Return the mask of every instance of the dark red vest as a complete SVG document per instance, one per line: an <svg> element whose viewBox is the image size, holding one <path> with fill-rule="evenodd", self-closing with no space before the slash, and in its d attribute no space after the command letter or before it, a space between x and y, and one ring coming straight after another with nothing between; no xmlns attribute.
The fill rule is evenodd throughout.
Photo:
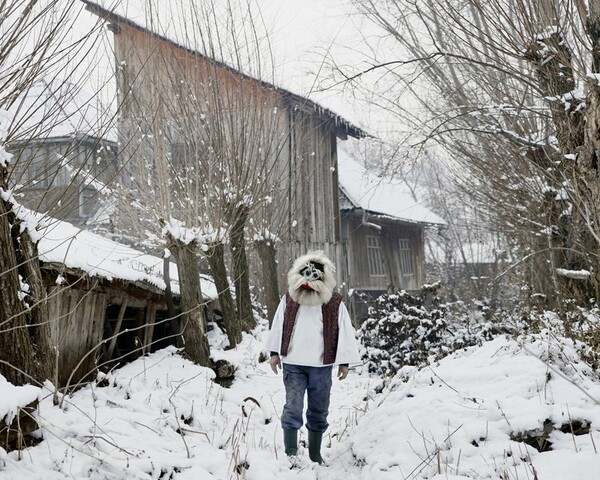
<svg viewBox="0 0 600 480"><path fill-rule="evenodd" d="M339 309L343 296L335 291L327 304L322 305L323 327L324 349L323 363L326 365L334 363L336 357L339 333L338 318ZM284 314L283 328L281 350L281 355L286 356L291 340L297 313L300 305L292 299L288 293L286 296L286 306Z"/></svg>

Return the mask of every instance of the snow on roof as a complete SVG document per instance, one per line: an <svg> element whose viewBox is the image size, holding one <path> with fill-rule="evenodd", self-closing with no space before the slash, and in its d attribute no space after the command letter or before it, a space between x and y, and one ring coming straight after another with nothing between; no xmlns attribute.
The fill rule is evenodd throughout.
<svg viewBox="0 0 600 480"><path fill-rule="evenodd" d="M12 119L11 133L16 140L67 138L81 136L88 136L116 142L116 135L112 113L100 105L94 95L72 84L46 79L40 79L29 88L22 92L9 110Z"/></svg>
<svg viewBox="0 0 600 480"><path fill-rule="evenodd" d="M79 229L70 223L47 217L40 217L37 229L41 238L38 245L40 260L43 262L64 264L68 268L80 270L91 276L96 276L111 280L116 279L149 284L163 291L166 286L163 276L163 259L152 255L146 254L128 246L100 236L89 231ZM203 275L201 279L202 292L204 297L213 299L217 297L216 287L210 278ZM177 267L172 262L170 267L171 287L174 294L179 294L179 285Z"/></svg>
<svg viewBox="0 0 600 480"><path fill-rule="evenodd" d="M356 114L341 95L330 91L317 91L316 83L323 67L323 55L335 47L341 48L350 34L349 26L345 28L348 16L347 4L340 1L307 0L288 2L273 0L250 1L237 4L228 0L213 0L205 5L191 0L179 0L171 2L140 0L82 0L91 11L110 20L121 20L125 23L152 33L185 49L204 55L246 76L277 88L297 97L320 114L334 118L339 126L345 127L352 136L365 136L364 132L356 126L357 122L346 120ZM211 41L216 43L216 53L207 53L207 36L211 36ZM202 33L197 32L199 22L208 24ZM232 40L233 35L237 37L235 46ZM231 15L235 20L235 25L231 24ZM210 20L205 20L204 14L210 16Z"/></svg>
<svg viewBox="0 0 600 480"><path fill-rule="evenodd" d="M419 201L415 199L405 183L379 177L368 171L345 152L342 148L338 148L338 173L340 188L354 208L362 209L371 213L385 216L406 222L436 225L444 225L445 221L431 211Z"/></svg>

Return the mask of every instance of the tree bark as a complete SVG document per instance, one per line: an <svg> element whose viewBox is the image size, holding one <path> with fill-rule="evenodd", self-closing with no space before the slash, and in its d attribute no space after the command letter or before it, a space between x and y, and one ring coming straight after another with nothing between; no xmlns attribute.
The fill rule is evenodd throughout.
<svg viewBox="0 0 600 480"><path fill-rule="evenodd" d="M203 366L210 367L210 351L206 334L204 314L203 310L204 304L201 290L199 264L196 253L197 249L196 241L188 244L172 238L170 248L177 262L180 287L181 328L185 351L192 361Z"/></svg>
<svg viewBox="0 0 600 480"><path fill-rule="evenodd" d="M264 296L263 300L267 308L267 312L269 320L269 326L271 326L273 318L279 304L280 298L278 277L276 255L276 249L273 241L264 239L256 242L255 243L261 265Z"/></svg>
<svg viewBox="0 0 600 480"><path fill-rule="evenodd" d="M236 207L232 207L233 219L230 232L230 246L232 254L233 273L236 297L236 303L238 318L243 331L249 332L256 326L253 317L250 289L248 261L246 252L245 231L246 222L250 211L246 205Z"/></svg>
<svg viewBox="0 0 600 480"><path fill-rule="evenodd" d="M165 255L163 258L163 275L166 287L165 288L165 297L169 316L171 319L171 329L175 339L175 344L177 348L182 348L184 345L183 338L181 334L180 320L177 316L170 281L170 261L169 257Z"/></svg>
<svg viewBox="0 0 600 480"><path fill-rule="evenodd" d="M231 291L227 275L225 264L225 249L222 242L215 242L210 245L206 254L214 281L216 286L224 324L231 349L238 345L242 338L242 326L238 320L235 303Z"/></svg>
<svg viewBox="0 0 600 480"><path fill-rule="evenodd" d="M20 232L20 222L12 211L12 204L0 198L0 246L0 276L2 288L0 288L0 367L0 373L10 382L17 385L54 378L52 374L54 362L52 361L46 291L42 281L41 272L36 247L26 231ZM19 298L21 291L21 280L29 286L28 295L24 301ZM0 168L0 185L6 187L5 176L6 172L5 168ZM31 307L29 310L25 302Z"/></svg>
<svg viewBox="0 0 600 480"><path fill-rule="evenodd" d="M592 47L592 72L596 76L587 80L588 93L586 98L585 133L585 146L579 156L578 166L583 171L583 178L578 179L575 186L584 198L583 221L583 232L586 232L586 243L592 253L589 257L597 259L590 280L590 295L597 299L600 297L600 205L598 200L600 196L600 85L598 80L600 73L600 0L590 0L589 5L589 15L587 21L587 31Z"/></svg>

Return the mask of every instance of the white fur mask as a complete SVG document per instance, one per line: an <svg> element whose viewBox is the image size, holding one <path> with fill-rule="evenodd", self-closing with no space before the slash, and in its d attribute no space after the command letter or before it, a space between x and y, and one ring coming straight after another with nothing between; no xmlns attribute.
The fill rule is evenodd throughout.
<svg viewBox="0 0 600 480"><path fill-rule="evenodd" d="M325 304L331 299L336 282L335 277L335 268L333 264L325 255L323 251L317 251L308 253L296 259L288 274L288 283L289 293L292 299L299 304L313 306ZM306 274L302 273L306 270Z"/></svg>

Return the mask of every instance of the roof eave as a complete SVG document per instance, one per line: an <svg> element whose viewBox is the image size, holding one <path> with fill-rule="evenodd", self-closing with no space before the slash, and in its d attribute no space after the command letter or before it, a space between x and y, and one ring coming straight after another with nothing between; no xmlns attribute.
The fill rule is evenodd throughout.
<svg viewBox="0 0 600 480"><path fill-rule="evenodd" d="M92 13L97 15L107 22L121 23L131 28L144 32L183 50L193 55L197 55L226 69L244 78L261 84L266 88L275 90L281 92L284 97L296 102L305 109L312 110L322 116L332 119L335 124L335 132L338 137L344 139L349 135L355 138L359 138L372 137L368 133L353 124L339 115L309 99L260 79L255 78L240 71L222 62L207 56L198 51L181 45L174 41L148 29L112 11L108 10L94 2L89 0L80 0L86 5L86 9Z"/></svg>

